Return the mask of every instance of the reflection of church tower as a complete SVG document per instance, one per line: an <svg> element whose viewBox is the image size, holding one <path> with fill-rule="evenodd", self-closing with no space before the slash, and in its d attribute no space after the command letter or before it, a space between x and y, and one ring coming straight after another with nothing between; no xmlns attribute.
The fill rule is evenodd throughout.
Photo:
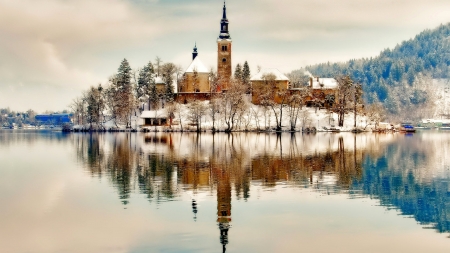
<svg viewBox="0 0 450 253"><path fill-rule="evenodd" d="M228 244L228 231L230 227L231 217L231 187L229 174L223 169L218 172L217 178L217 203L218 201L217 210L217 214L218 216L217 221L219 226L220 232L220 241L223 248L223 252L227 251L226 250L226 244Z"/></svg>
<svg viewBox="0 0 450 253"><path fill-rule="evenodd" d="M218 43L218 68L217 73L219 78L220 86L222 90L227 90L228 88L232 71L231 58L232 47L231 49L232 41L228 29L229 22L226 16L226 6L224 0L223 15L220 23L221 25L220 34L217 41Z"/></svg>

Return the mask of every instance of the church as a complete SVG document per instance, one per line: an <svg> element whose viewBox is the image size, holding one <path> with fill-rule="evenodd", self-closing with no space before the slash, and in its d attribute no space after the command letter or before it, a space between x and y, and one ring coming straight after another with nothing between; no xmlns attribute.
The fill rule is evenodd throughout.
<svg viewBox="0 0 450 253"><path fill-rule="evenodd" d="M209 100L212 95L226 91L229 86L232 73L232 40L229 31L229 22L227 18L226 5L224 1L222 20L220 22L220 32L217 41L217 80L213 80L207 67L201 62L196 44L194 47L192 55L192 62L186 70L178 85L177 96L177 101L181 103L187 103L191 100L195 99L202 100Z"/></svg>

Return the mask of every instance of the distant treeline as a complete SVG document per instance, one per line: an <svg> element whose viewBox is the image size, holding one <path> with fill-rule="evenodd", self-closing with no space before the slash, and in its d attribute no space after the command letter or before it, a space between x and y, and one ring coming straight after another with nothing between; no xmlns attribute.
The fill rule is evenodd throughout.
<svg viewBox="0 0 450 253"><path fill-rule="evenodd" d="M372 58L353 59L346 62L334 63L325 63L304 67L306 68L293 71L291 75L303 73L307 71L311 72L314 76L327 77L335 77L341 75L350 75L352 79L362 84L365 96L365 102L372 103L378 101L382 102L391 114L400 114L405 112L404 108L419 107L425 105L432 99L433 93L430 89L432 79L450 79L450 23L440 26L432 30L425 30L412 39L405 41L398 45L393 49L386 49L381 52L379 56Z"/></svg>

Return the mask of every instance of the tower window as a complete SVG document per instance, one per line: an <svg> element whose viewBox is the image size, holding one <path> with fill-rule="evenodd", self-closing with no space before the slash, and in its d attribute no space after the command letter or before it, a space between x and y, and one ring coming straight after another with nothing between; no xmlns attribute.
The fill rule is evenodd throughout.
<svg viewBox="0 0 450 253"><path fill-rule="evenodd" d="M226 62L226 58L223 58L222 61L224 64Z"/></svg>
<svg viewBox="0 0 450 253"><path fill-rule="evenodd" d="M222 51L228 51L227 48L227 46L222 46Z"/></svg>

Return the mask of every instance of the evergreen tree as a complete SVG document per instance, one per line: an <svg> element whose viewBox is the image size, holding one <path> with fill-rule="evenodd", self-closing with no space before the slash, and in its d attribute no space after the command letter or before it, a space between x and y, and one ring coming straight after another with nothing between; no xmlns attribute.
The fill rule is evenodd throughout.
<svg viewBox="0 0 450 253"><path fill-rule="evenodd" d="M139 75L136 87L136 95L138 99L141 99L146 93L149 87L148 86L149 84L146 79L148 69L146 65L140 72L139 70Z"/></svg>
<svg viewBox="0 0 450 253"><path fill-rule="evenodd" d="M97 124L98 127L100 125L103 112L105 104L103 98L103 87L99 84L100 85L96 88L92 86L84 98L87 103L87 114L86 118L88 123L90 124L90 128L92 128L92 124Z"/></svg>
<svg viewBox="0 0 450 253"><path fill-rule="evenodd" d="M251 74L249 66L247 61L246 60L243 66L242 75L242 83L246 86L247 90L246 92L249 93L250 91L250 82Z"/></svg>
<svg viewBox="0 0 450 253"><path fill-rule="evenodd" d="M177 68L174 63L165 63L161 68L162 78L165 84L165 89L163 97L165 101L169 103L173 102L174 96L174 89L173 82L174 78L173 77L176 72Z"/></svg>
<svg viewBox="0 0 450 253"><path fill-rule="evenodd" d="M237 64L235 69L234 76L235 80L241 81L242 79L243 74L242 71L240 64Z"/></svg>
<svg viewBox="0 0 450 253"><path fill-rule="evenodd" d="M135 99L132 92L131 77L131 68L127 60L125 58L118 69L118 73L114 79L113 90L116 109L116 118L125 123L126 123L127 127L131 127L131 121L130 119L132 111L135 106Z"/></svg>
<svg viewBox="0 0 450 253"><path fill-rule="evenodd" d="M440 26L432 30L425 30L412 39L403 42L392 49L386 49L380 52L379 56L372 58L352 59L346 62L336 63L324 63L306 67L305 69L317 76L326 77L333 77L337 75L348 75L354 80L361 82L367 101L373 101L373 94L377 94L379 101L388 107L390 113L398 113L400 108L404 108L410 105L417 105L416 109L421 109L423 106L420 88L413 85L416 79L421 75L425 75L430 76L435 79L445 78L449 78L450 60L450 42L447 37L450 37L450 23ZM410 99L398 99L389 96L404 95L398 92L404 84L410 84L407 93L414 97L414 103L411 103Z"/></svg>

